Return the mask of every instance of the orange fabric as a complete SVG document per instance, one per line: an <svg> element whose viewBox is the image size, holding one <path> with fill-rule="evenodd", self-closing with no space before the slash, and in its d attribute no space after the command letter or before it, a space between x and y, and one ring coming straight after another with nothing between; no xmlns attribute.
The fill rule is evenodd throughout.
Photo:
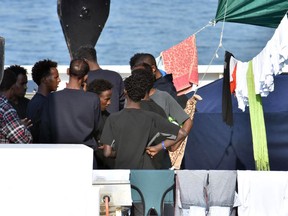
<svg viewBox="0 0 288 216"><path fill-rule="evenodd" d="M196 38L194 34L183 41L176 45L162 52L161 54L165 71L169 74L172 74L173 78L173 82L177 92L187 92L187 90L192 88L192 84L198 85L198 57L196 45Z"/></svg>
<svg viewBox="0 0 288 216"><path fill-rule="evenodd" d="M233 80L233 81L230 82L230 91L231 93L235 93L236 85L236 76L237 68L237 64L236 64L233 70L232 76Z"/></svg>

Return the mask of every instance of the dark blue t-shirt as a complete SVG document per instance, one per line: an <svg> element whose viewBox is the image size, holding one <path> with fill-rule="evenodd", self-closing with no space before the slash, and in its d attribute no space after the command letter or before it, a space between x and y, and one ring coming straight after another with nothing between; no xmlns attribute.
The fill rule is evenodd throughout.
<svg viewBox="0 0 288 216"><path fill-rule="evenodd" d="M30 129L33 139L33 143L39 143L39 139L40 125L42 111L45 103L47 99L47 97L37 92L29 102L27 108L27 118L31 120L33 125Z"/></svg>
<svg viewBox="0 0 288 216"><path fill-rule="evenodd" d="M95 93L89 92L84 92L83 90L67 89L55 92L49 95L41 116L40 141L44 143L57 143L84 144L95 149L97 146L96 141L94 138L94 134L97 129L101 114L100 103L99 97Z"/></svg>

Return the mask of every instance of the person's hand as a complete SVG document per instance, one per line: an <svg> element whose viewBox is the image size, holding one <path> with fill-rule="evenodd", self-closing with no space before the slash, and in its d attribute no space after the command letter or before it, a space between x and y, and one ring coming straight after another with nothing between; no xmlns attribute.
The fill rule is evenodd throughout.
<svg viewBox="0 0 288 216"><path fill-rule="evenodd" d="M99 148L97 149L104 149L104 146L102 145L97 147Z"/></svg>
<svg viewBox="0 0 288 216"><path fill-rule="evenodd" d="M162 148L161 144L159 145L158 143L158 145L146 147L146 152L152 159L160 150L161 152Z"/></svg>
<svg viewBox="0 0 288 216"><path fill-rule="evenodd" d="M200 95L194 94L192 98L197 101L201 101L202 99L202 97Z"/></svg>
<svg viewBox="0 0 288 216"><path fill-rule="evenodd" d="M22 119L21 118L21 122L25 127L29 128L33 126L32 121L30 119L26 118Z"/></svg>

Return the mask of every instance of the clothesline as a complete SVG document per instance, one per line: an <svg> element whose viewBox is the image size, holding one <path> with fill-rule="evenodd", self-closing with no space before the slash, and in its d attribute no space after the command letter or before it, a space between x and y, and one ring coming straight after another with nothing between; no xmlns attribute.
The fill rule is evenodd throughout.
<svg viewBox="0 0 288 216"><path fill-rule="evenodd" d="M166 73L172 73L173 75L174 84L179 94L182 94L189 91L192 87L191 83L198 86L199 81L201 82L204 78L209 68L216 56L218 57L217 53L220 47L222 47L222 40L223 36L220 37L220 41L216 51L213 56L212 60L210 62L208 67L203 76L201 80L198 80L198 61L195 35L201 32L209 26L214 26L215 22L210 21L210 22L198 30L193 34L178 44L172 47L167 50L161 52L160 56L156 57L156 62L159 69L163 69ZM179 59L179 53L184 52L182 56ZM177 63L174 62L177 61Z"/></svg>
<svg viewBox="0 0 288 216"><path fill-rule="evenodd" d="M225 24L227 11L228 0L227 0L225 6L224 18L223 19L221 31L220 36L218 47L216 49L212 57L204 74L199 82L201 82L205 77L207 73L215 58L218 58L218 52L220 48L223 48L225 51L225 48L223 46L223 37ZM194 95L197 93L198 87L198 85L195 90ZM209 23L212 23L214 27L215 23L216 24L214 20L214 22L210 21Z"/></svg>
<svg viewBox="0 0 288 216"><path fill-rule="evenodd" d="M222 41L223 41L224 28L225 24L226 14L227 10L227 6L228 0L227 0L225 8L225 13L220 35L219 43L210 61L206 70L200 80L198 80L198 70L197 73L197 82L194 82L196 78L191 77L191 74L196 70L198 69L193 69L195 65L195 57L197 61L197 68L198 66L198 60L196 46L196 41L195 44L195 48L196 52L193 53L193 60L187 73L186 77L184 78L183 74L178 77L177 83L177 87L180 88L178 82L183 82L183 78L187 80L187 83L182 86L183 87L185 93L185 89L190 86L191 87L187 89L191 89L192 87L191 83L195 84L196 86L194 93L194 95L195 95L198 89L198 83L202 81L205 77L207 73L215 58L218 58L218 52L220 48L224 49ZM195 32L188 38L185 41L187 40L188 41L190 37L194 37L199 33L201 32L209 26L215 26L215 21L210 21L205 25L199 29ZM167 50L163 52L156 58L157 66L163 66L163 58L162 54L167 51ZM170 50L171 50L177 46L181 47L181 43L185 42L183 41L179 44L169 49ZM164 71L166 66L163 67ZM174 74L173 77L174 79Z"/></svg>

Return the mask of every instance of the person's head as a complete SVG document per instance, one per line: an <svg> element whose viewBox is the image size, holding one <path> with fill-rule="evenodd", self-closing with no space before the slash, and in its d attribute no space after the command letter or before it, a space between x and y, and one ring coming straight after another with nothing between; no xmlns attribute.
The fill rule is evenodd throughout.
<svg viewBox="0 0 288 216"><path fill-rule="evenodd" d="M73 58L76 59L83 59L90 62L97 62L97 55L96 50L93 46L89 45L84 45L86 46L82 46L74 53Z"/></svg>
<svg viewBox="0 0 288 216"><path fill-rule="evenodd" d="M73 79L78 81L84 89L86 88L86 84L88 76L89 68L89 66L87 62L83 59L75 59L71 60L69 68L67 72L70 77L70 80Z"/></svg>
<svg viewBox="0 0 288 216"><path fill-rule="evenodd" d="M96 79L92 81L92 82L88 84L87 91L95 93L99 96L100 101L101 105L101 110L103 111L107 109L107 108L111 103L112 90L113 86L109 81L102 79Z"/></svg>
<svg viewBox="0 0 288 216"><path fill-rule="evenodd" d="M13 71L15 74L17 78L17 79L14 90L14 97L17 98L23 98L25 96L27 89L27 85L28 81L27 76L27 70L25 68L18 65L13 65L11 66L10 66L6 69Z"/></svg>
<svg viewBox="0 0 288 216"><path fill-rule="evenodd" d="M15 73L12 71L8 69L5 69L4 72L1 84L0 85L0 90L1 94L5 94L8 100L9 99L13 96L16 82L17 81L17 77Z"/></svg>
<svg viewBox="0 0 288 216"><path fill-rule="evenodd" d="M153 73L155 73L158 69L156 63L156 61L153 55L148 53L136 53L135 55L131 57L129 62L131 70L137 65L145 63L151 66Z"/></svg>
<svg viewBox="0 0 288 216"><path fill-rule="evenodd" d="M142 63L142 64L135 67L134 68L131 72L131 74L139 74L139 76L142 80L143 78L143 82L146 82L146 93L149 93L150 91L153 87L155 79L155 77L152 71L150 66L148 64L144 63Z"/></svg>
<svg viewBox="0 0 288 216"><path fill-rule="evenodd" d="M42 60L35 63L32 69L32 78L35 83L39 86L42 85L46 86L49 91L56 91L61 80L60 79L57 67L57 63L48 59L44 59L46 60Z"/></svg>
<svg viewBox="0 0 288 216"><path fill-rule="evenodd" d="M136 74L132 74L124 80L124 90L129 99L130 99L134 102L139 102L145 97L147 89L147 83L143 78L141 74L135 73Z"/></svg>

